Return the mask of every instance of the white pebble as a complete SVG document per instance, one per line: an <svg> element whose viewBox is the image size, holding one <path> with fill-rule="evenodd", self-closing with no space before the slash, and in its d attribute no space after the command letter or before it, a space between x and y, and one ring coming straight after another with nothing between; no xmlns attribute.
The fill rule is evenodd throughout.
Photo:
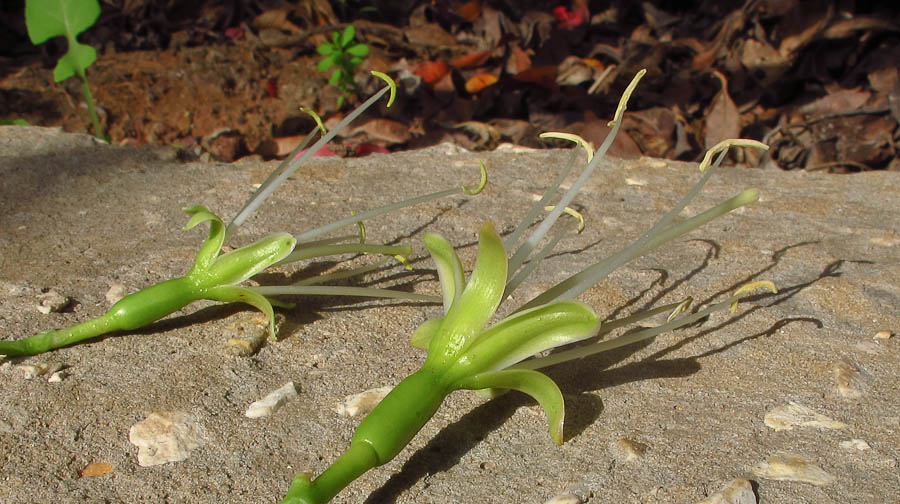
<svg viewBox="0 0 900 504"><path fill-rule="evenodd" d="M138 465L145 467L181 461L189 457L190 453L207 442L205 430L191 414L175 411L152 412L146 419L135 424L129 430L129 441L138 447Z"/></svg>
<svg viewBox="0 0 900 504"><path fill-rule="evenodd" d="M297 397L297 392L293 382L289 382L280 388L268 394L262 399L251 404L244 415L249 418L257 418L269 416L274 413L289 400Z"/></svg>
<svg viewBox="0 0 900 504"><path fill-rule="evenodd" d="M807 483L819 486L827 485L835 481L835 477L823 470L810 460L800 455L785 451L779 451L768 457L767 461L758 463L752 470L753 474L762 478L783 481L793 481Z"/></svg>
<svg viewBox="0 0 900 504"><path fill-rule="evenodd" d="M56 383L60 382L64 379L69 376L68 372L64 370L60 370L52 373L49 377L47 381L50 383Z"/></svg>
<svg viewBox="0 0 900 504"><path fill-rule="evenodd" d="M627 439L622 438L610 444L610 451L617 461L624 463L635 461L643 457L648 447L647 445Z"/></svg>
<svg viewBox="0 0 900 504"><path fill-rule="evenodd" d="M697 504L757 504L756 496L753 491L751 482L743 478L738 478L730 482L720 490L706 499Z"/></svg>
<svg viewBox="0 0 900 504"><path fill-rule="evenodd" d="M846 428L845 424L820 414L809 408L792 401L785 405L778 406L767 412L764 418L765 425L777 431L790 430L796 426L801 427L812 427L822 429L841 429Z"/></svg>
<svg viewBox="0 0 900 504"><path fill-rule="evenodd" d="M108 290L105 295L106 300L111 306L123 298L127 295L129 290L128 286L122 283L113 283Z"/></svg>
<svg viewBox="0 0 900 504"><path fill-rule="evenodd" d="M846 449L856 449L862 451L868 450L872 448L867 442L861 439L853 439L849 440L840 442L840 447Z"/></svg>
<svg viewBox="0 0 900 504"><path fill-rule="evenodd" d="M342 416L352 417L361 414L365 414L369 412L391 391L392 387L387 386L371 389L345 397L344 401L332 410Z"/></svg>
<svg viewBox="0 0 900 504"><path fill-rule="evenodd" d="M855 363L846 359L842 359L833 366L834 379L837 391L840 396L845 398L852 399L860 398L865 394L867 384L871 378L869 374Z"/></svg>
<svg viewBox="0 0 900 504"><path fill-rule="evenodd" d="M878 331L873 337L873 339L881 341L885 341L890 339L893 335L893 333L889 331Z"/></svg>
<svg viewBox="0 0 900 504"><path fill-rule="evenodd" d="M584 502L581 498L576 495L567 492L563 494L558 495L546 501L545 504L583 504Z"/></svg>
<svg viewBox="0 0 900 504"><path fill-rule="evenodd" d="M61 311L70 304L70 298L63 296L56 291L52 289L38 296L39 304L35 306L38 311L44 314L55 313Z"/></svg>

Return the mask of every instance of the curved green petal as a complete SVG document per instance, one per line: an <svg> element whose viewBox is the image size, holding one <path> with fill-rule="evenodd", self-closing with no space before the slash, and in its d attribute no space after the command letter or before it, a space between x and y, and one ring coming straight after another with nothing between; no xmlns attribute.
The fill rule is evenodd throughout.
<svg viewBox="0 0 900 504"><path fill-rule="evenodd" d="M269 337L273 340L277 339L275 333L275 321L274 310L270 301L264 296L245 287L231 286L222 286L210 289L205 292L203 296L204 299L229 303L234 302L239 302L249 304L258 309L267 316L269 323Z"/></svg>
<svg viewBox="0 0 900 504"><path fill-rule="evenodd" d="M451 244L440 235L433 233L425 233L424 242L436 265L442 292L444 312L446 314L463 290L465 286L464 270L459 258Z"/></svg>
<svg viewBox="0 0 900 504"><path fill-rule="evenodd" d="M460 380L456 385L456 389L466 389L477 390L489 388L511 389L520 391L527 394L536 400L544 410L548 418L550 438L558 445L563 444L564 408L563 395L554 381L538 371L514 369L488 372L474 375Z"/></svg>
<svg viewBox="0 0 900 504"><path fill-rule="evenodd" d="M225 236L225 229L223 221L215 214L206 207L201 205L196 205L183 209L187 213L192 215L183 230L189 230L201 223L210 221L210 231L208 236L197 255L194 264L191 269L191 271L207 269L217 257L224 242Z"/></svg>
<svg viewBox="0 0 900 504"><path fill-rule="evenodd" d="M506 252L500 239L490 222L482 225L479 241L479 251L475 268L468 283L448 312L431 342L425 366L437 366L437 369L448 369L451 363L457 359L471 342L482 330L499 305L505 285L507 274L507 263Z"/></svg>
<svg viewBox="0 0 900 504"><path fill-rule="evenodd" d="M444 318L434 318L426 321L417 328L410 339L410 344L414 347L427 350L434 335L439 328Z"/></svg>
<svg viewBox="0 0 900 504"><path fill-rule="evenodd" d="M192 270L188 275L200 288L224 285L233 285L246 280L290 254L296 244L294 237L288 233L275 233L244 247L229 252L218 257L207 269L195 272Z"/></svg>
<svg viewBox="0 0 900 504"><path fill-rule="evenodd" d="M600 318L586 305L577 301L565 301L542 306L518 313L505 319L477 336L467 349L464 355L447 373L448 379L455 380L463 376L503 369L545 350L591 337L596 333L600 325Z"/></svg>

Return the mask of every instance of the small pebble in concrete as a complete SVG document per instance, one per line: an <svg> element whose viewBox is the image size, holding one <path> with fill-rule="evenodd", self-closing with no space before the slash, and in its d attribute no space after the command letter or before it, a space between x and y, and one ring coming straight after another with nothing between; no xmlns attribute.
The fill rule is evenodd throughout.
<svg viewBox="0 0 900 504"><path fill-rule="evenodd" d="M262 346L268 336L268 320L266 316L258 313L252 313L238 315L235 321L229 324L226 329L227 346L231 354L238 356L247 357L256 354Z"/></svg>
<svg viewBox="0 0 900 504"><path fill-rule="evenodd" d="M45 315L47 314L59 312L66 308L70 303L71 299L58 293L56 290L51 289L38 296L38 305L36 305L37 310Z"/></svg>
<svg viewBox="0 0 900 504"><path fill-rule="evenodd" d="M546 501L545 504L583 504L584 502L581 498L576 495L567 492L563 494L558 495Z"/></svg>
<svg viewBox="0 0 900 504"><path fill-rule="evenodd" d="M812 461L798 454L785 451L778 451L768 457L767 461L758 463L752 470L753 474L762 478L783 481L793 481L807 483L819 486L827 485L834 482L835 477L820 468Z"/></svg>
<svg viewBox="0 0 900 504"><path fill-rule="evenodd" d="M855 363L845 358L837 362L833 367L835 384L838 394L842 397L850 399L854 399L862 397L865 393L867 384L872 376Z"/></svg>
<svg viewBox="0 0 900 504"><path fill-rule="evenodd" d="M54 376L63 373L63 370L66 366L61 363L55 362L48 363L26 364L17 365L14 367L20 371L25 379L30 380L40 376L48 376L48 381L55 382L59 381L67 375L54 379Z"/></svg>
<svg viewBox="0 0 900 504"><path fill-rule="evenodd" d="M822 429L841 429L846 428L846 425L832 419L796 402L790 401L788 404L777 406L765 414L764 421L765 425L777 431L790 430L796 427L812 427Z"/></svg>
<svg viewBox="0 0 900 504"><path fill-rule="evenodd" d="M204 444L206 440L205 429L199 424L194 416L187 413L176 411L153 412L144 420L133 425L129 432L129 441L138 447L138 465L145 467L181 461L189 457L190 453Z"/></svg>
<svg viewBox="0 0 900 504"><path fill-rule="evenodd" d="M111 306L123 298L128 294L129 290L128 286L122 283L117 283L112 284L108 290L105 295L106 300Z"/></svg>
<svg viewBox="0 0 900 504"><path fill-rule="evenodd" d="M268 394L262 399L251 404L244 415L249 418L257 418L269 416L274 413L284 405L287 401L297 397L297 392L293 382L289 382L278 389Z"/></svg>
<svg viewBox="0 0 900 504"><path fill-rule="evenodd" d="M30 380L37 377L45 374L50 368L52 364L44 363L40 363L38 364L22 364L15 366L23 375L26 380Z"/></svg>
<svg viewBox="0 0 900 504"><path fill-rule="evenodd" d="M861 451L869 450L871 447L867 442L861 439L852 439L850 440L843 441L840 443L840 447L846 449L855 449Z"/></svg>
<svg viewBox="0 0 900 504"><path fill-rule="evenodd" d="M80 471L80 475L82 478L87 477L95 477L100 476L114 472L113 467L109 463L103 462L94 463L88 464L85 468Z"/></svg>
<svg viewBox="0 0 900 504"><path fill-rule="evenodd" d="M351 417L361 414L365 414L369 412L391 391L392 387L387 386L385 387L375 388L345 397L344 401L336 406L333 410L340 415Z"/></svg>
<svg viewBox="0 0 900 504"><path fill-rule="evenodd" d="M68 372L64 370L61 370L54 372L50 375L48 379L48 383L58 383L62 381L69 376Z"/></svg>
<svg viewBox="0 0 900 504"><path fill-rule="evenodd" d="M874 340L881 341L885 341L890 339L893 335L893 333L889 331L878 331L873 337Z"/></svg>
<svg viewBox="0 0 900 504"><path fill-rule="evenodd" d="M720 490L706 499L697 504L757 504L756 494L754 494L750 480L739 478L730 482Z"/></svg>
<svg viewBox="0 0 900 504"><path fill-rule="evenodd" d="M628 439L622 438L610 444L610 451L616 460L621 463L626 463L641 459L644 455L648 447L647 445L634 441Z"/></svg>

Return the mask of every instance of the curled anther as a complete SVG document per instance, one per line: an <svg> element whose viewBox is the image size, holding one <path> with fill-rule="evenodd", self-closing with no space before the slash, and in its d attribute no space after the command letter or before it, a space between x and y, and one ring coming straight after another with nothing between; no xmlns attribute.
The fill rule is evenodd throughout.
<svg viewBox="0 0 900 504"><path fill-rule="evenodd" d="M479 161L480 175L480 180L479 184L475 187L466 186L462 186L461 188L463 192L469 195L476 195L483 191L487 183L487 176L486 167L483 161Z"/></svg>
<svg viewBox="0 0 900 504"><path fill-rule="evenodd" d="M641 69L635 76L622 94L613 119L606 125L611 128L618 122L620 121L627 108L627 103L631 95L634 91L638 83L646 73L646 69Z"/></svg>
<svg viewBox="0 0 900 504"><path fill-rule="evenodd" d="M689 296L684 300L676 306L667 318L667 322L671 322L675 317L684 312L688 310L693 301L693 298Z"/></svg>
<svg viewBox="0 0 900 504"><path fill-rule="evenodd" d="M567 214L576 218L578 221L577 233L581 233L585 227L583 215L579 212L567 206L563 211ZM555 206L551 205L552 206L545 206L545 211L551 211L555 209Z"/></svg>
<svg viewBox="0 0 900 504"><path fill-rule="evenodd" d="M712 163L715 155L728 149L733 146L758 148L764 150L768 150L769 146L759 141L748 139L727 139L718 143L707 151L701 163L699 168L701 172L705 171Z"/></svg>
<svg viewBox="0 0 900 504"><path fill-rule="evenodd" d="M580 136L573 134L561 132L546 132L539 135L540 138L554 138L571 141L580 145L584 148L587 153L587 162L589 163L593 160L594 148L590 143Z"/></svg>
<svg viewBox="0 0 900 504"><path fill-rule="evenodd" d="M383 80L387 83L390 88L390 95L388 100L387 107L389 107L393 104L396 97L396 83L391 77L384 73L376 71L371 71L372 75L379 78Z"/></svg>
<svg viewBox="0 0 900 504"><path fill-rule="evenodd" d="M311 116L316 123L317 127L320 131L322 135L326 135L327 131L320 117L316 112L309 108L301 105L300 110L303 112Z"/></svg>
<svg viewBox="0 0 900 504"><path fill-rule="evenodd" d="M411 272L412 268L412 267L408 260L405 256L401 255L394 255L393 257L398 261L403 264L405 269Z"/></svg>
<svg viewBox="0 0 900 504"><path fill-rule="evenodd" d="M769 281L757 281L748 283L742 286L733 293L734 298L758 289L764 289L768 290L774 294L778 293L777 289L773 282ZM735 313L737 306L739 300L735 300L730 307L730 313Z"/></svg>

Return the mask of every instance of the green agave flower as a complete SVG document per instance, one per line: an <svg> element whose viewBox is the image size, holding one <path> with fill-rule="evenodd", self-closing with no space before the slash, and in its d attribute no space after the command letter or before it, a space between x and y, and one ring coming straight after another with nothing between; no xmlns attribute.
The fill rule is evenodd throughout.
<svg viewBox="0 0 900 504"><path fill-rule="evenodd" d="M365 471L393 460L434 414L450 392L463 389L492 391L518 390L532 396L547 413L550 437L558 444L563 443L564 399L559 389L549 377L535 370L643 340L694 322L715 311L729 308L758 288L775 289L771 282L754 282L739 289L730 298L686 315L691 298L604 323L591 308L574 299L620 266L736 208L755 202L759 194L751 188L701 213L679 222L673 221L701 189L724 158L724 153L731 145L766 147L758 142L732 139L715 146L701 164L702 177L682 200L639 239L614 254L569 277L522 306L510 316L487 327L499 306L574 226L560 226L554 236L543 240L564 212L577 217L577 231L583 227L581 216L567 207L609 147L619 128L627 100L644 71L638 74L622 97L608 137L595 154L583 138L557 133L544 135L576 141L588 151L588 167L553 206L548 206L571 171L575 158L574 154L557 179L503 243L489 222L481 228L477 261L468 283L456 252L442 236L426 233L424 241L436 265L442 292L444 316L424 322L414 333L411 344L429 351L422 367L397 385L359 424L347 451L314 480L306 472L296 476L281 504L324 504ZM617 328L663 312L672 312L665 324L538 357L531 357L543 351L605 334ZM507 261L507 251L524 236L542 210L549 212Z"/></svg>

